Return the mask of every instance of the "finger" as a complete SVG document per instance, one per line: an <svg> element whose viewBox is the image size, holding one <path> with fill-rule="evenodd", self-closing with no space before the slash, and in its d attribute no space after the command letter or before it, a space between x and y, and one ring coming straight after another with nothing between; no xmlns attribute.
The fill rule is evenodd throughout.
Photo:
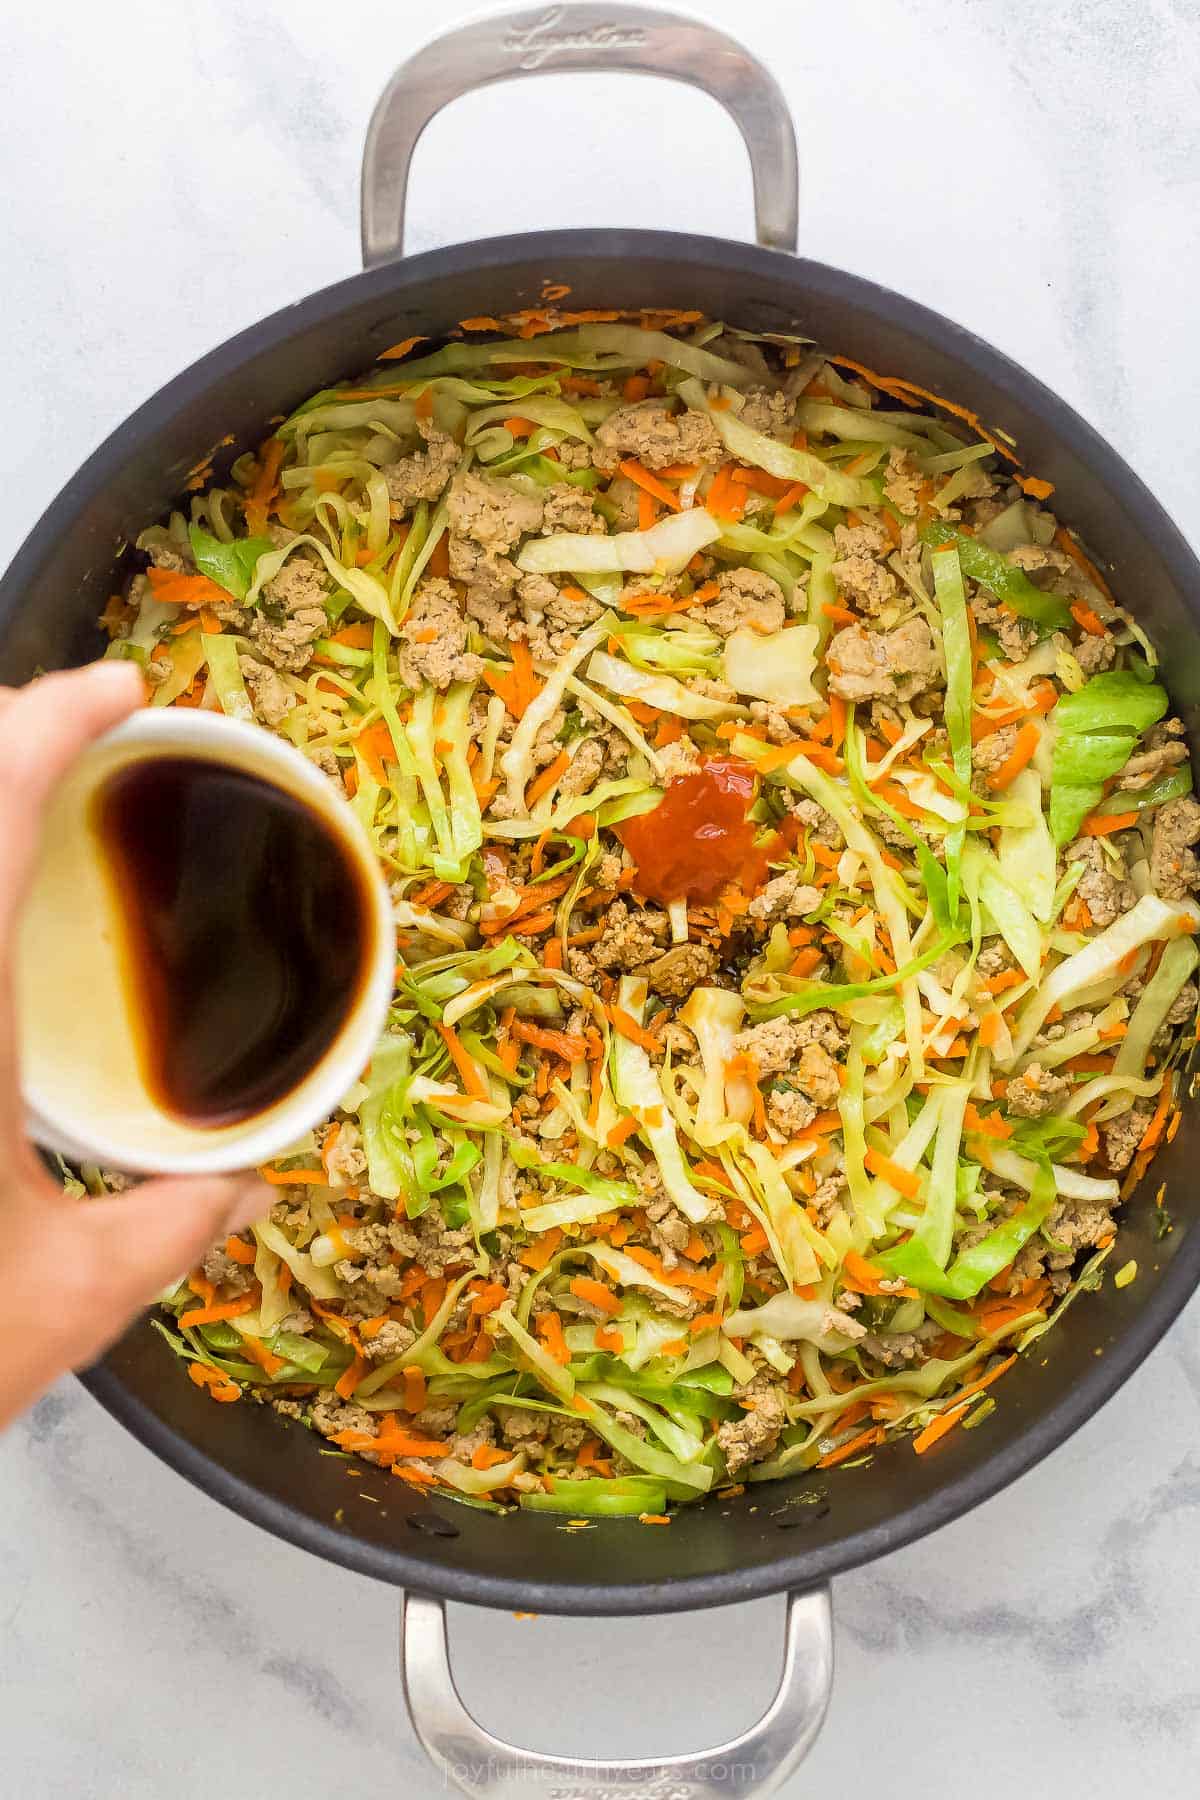
<svg viewBox="0 0 1200 1800"><path fill-rule="evenodd" d="M49 675L18 691L0 690L0 840L5 848L0 876L0 1129L6 1156L11 1159L19 1106L16 1089L12 978L15 935L20 908L31 880L39 848L46 805L55 786L88 745L143 704L146 692L140 672L133 663L113 660L72 671Z"/></svg>
<svg viewBox="0 0 1200 1800"><path fill-rule="evenodd" d="M95 1283L99 1297L94 1323L102 1344L118 1332L131 1314L196 1265L214 1243L269 1213L274 1195L257 1176L197 1177L154 1180L106 1200L87 1201L76 1207L71 1224L80 1241L80 1254L98 1274Z"/></svg>
<svg viewBox="0 0 1200 1800"><path fill-rule="evenodd" d="M43 677L9 699L0 716L0 827L5 847L3 881L0 885L0 955L7 952L7 939L32 871L40 839L44 808L56 785L86 747L144 703L145 689L140 672L132 662L114 660Z"/></svg>

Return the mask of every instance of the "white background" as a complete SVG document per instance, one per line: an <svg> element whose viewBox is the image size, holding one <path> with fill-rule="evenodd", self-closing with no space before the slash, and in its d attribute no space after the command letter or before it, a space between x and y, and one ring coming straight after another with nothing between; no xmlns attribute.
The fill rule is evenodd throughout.
<svg viewBox="0 0 1200 1800"><path fill-rule="evenodd" d="M794 106L803 154L802 248L935 305L1015 356L1085 413L1156 489L1194 542L1200 540L1200 396L1193 297L1200 272L1200 15L1189 0L812 0L710 0L708 13L770 62ZM181 365L261 315L357 267L357 160L370 108L396 61L467 6L316 0L118 0L67 9L8 5L0 79L0 346L5 414L0 432L0 562L93 445ZM395 1670L396 1596L272 1541L190 1490L124 1435L74 1384L62 1384L0 1447L0 1794L74 1800L381 1791L422 1796L437 1790L404 1721ZM1192 1795L1200 1736L1200 1456L1200 1316L1194 1304L1147 1366L1074 1441L1013 1489L931 1540L837 1583L839 1673L829 1724L791 1794L883 1792L898 1800L953 1786L984 1800L1014 1795ZM700 95L667 86L561 76L464 100L430 129L415 166L410 249L512 229L616 223L747 235L750 187L735 130ZM708 1616L599 1624L453 1612L462 1687L485 1721L540 1746L608 1756L689 1748L743 1725L773 1684L782 1608L773 1602Z"/></svg>

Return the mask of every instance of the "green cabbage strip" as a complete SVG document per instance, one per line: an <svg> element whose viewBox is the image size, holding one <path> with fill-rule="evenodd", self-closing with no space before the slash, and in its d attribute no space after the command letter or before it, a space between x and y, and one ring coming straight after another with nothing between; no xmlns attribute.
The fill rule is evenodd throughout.
<svg viewBox="0 0 1200 1800"><path fill-rule="evenodd" d="M963 880L972 898L977 899L1014 954L1030 981L1038 981L1042 959L1042 933L1020 892L1004 876L995 856L975 839L964 850L962 868Z"/></svg>
<svg viewBox="0 0 1200 1800"><path fill-rule="evenodd" d="M441 698L429 684L424 684L414 698L409 726L402 728L411 749L415 772L429 812L437 848L430 862L438 878L461 884L466 878L469 860L482 843L483 831L480 809L467 760L470 738L468 719L473 684L455 682ZM438 770L439 755L446 780L446 791L444 795ZM444 747L435 753L435 742Z"/></svg>
<svg viewBox="0 0 1200 1800"><path fill-rule="evenodd" d="M881 501L877 483L843 474L814 454L796 449L744 424L731 409L720 410L712 407L709 397L698 381L684 381L679 388L679 395L690 408L707 413L730 454L740 462L759 468L779 478L808 486L825 504L852 507L877 507Z"/></svg>
<svg viewBox="0 0 1200 1800"><path fill-rule="evenodd" d="M427 377L481 369L493 364L544 362L603 372L609 369L639 369L651 361L660 361L672 368L684 370L700 379L740 387L751 381L751 373L742 365L662 332L621 323L588 323L576 328L542 334L536 340L506 339L467 343L453 342L427 356L402 364L402 377L417 382Z"/></svg>
<svg viewBox="0 0 1200 1800"><path fill-rule="evenodd" d="M606 614L580 635L564 654L546 679L541 691L528 707L518 723L509 746L500 759L500 769L507 781L507 798L518 811L524 811L524 792L534 773L533 747L539 733L552 719L561 704L567 680L577 668L607 636L611 625L610 615Z"/></svg>
<svg viewBox="0 0 1200 1800"><path fill-rule="evenodd" d="M1168 773L1159 777L1140 789L1114 792L1102 800L1093 810L1100 816L1114 816L1156 808L1172 800L1186 796L1192 791L1193 779L1190 764L1185 763Z"/></svg>
<svg viewBox="0 0 1200 1800"><path fill-rule="evenodd" d="M240 601L245 599L253 581L259 557L275 550L275 543L267 537L250 537L223 542L193 523L188 529L188 535L198 570Z"/></svg>
<svg viewBox="0 0 1200 1800"><path fill-rule="evenodd" d="M972 725L973 658L961 564L952 540L935 548L931 558L936 599L942 616L942 639L946 676L944 714L954 769L961 781L969 784L972 767ZM946 834L944 849L948 879L948 903L951 914L957 910L966 821Z"/></svg>
<svg viewBox="0 0 1200 1800"><path fill-rule="evenodd" d="M1057 869L1056 850L1043 807L1041 782L1033 769L1025 768L1012 780L1007 791L1011 801L1028 812L1029 824L1005 823L1001 826L997 857L1001 876L1023 899L1035 918L1043 925L1049 925L1054 916Z"/></svg>
<svg viewBox="0 0 1200 1800"><path fill-rule="evenodd" d="M386 1387L389 1382L407 1366L420 1366L427 1371L463 1373L461 1366L450 1363L436 1348L456 1305L459 1297L468 1282L477 1277L478 1271L472 1268L448 1284L442 1304L417 1340L397 1357L381 1364L360 1382L355 1391L355 1402L359 1403Z"/></svg>
<svg viewBox="0 0 1200 1800"><path fill-rule="evenodd" d="M916 1233L908 1242L877 1259L890 1272L924 1291L952 1300L973 1299L989 1281L1007 1267L1029 1239L1043 1226L1057 1196L1055 1176L1048 1158L1044 1154L1038 1161L1029 1200L978 1243L961 1252L945 1271Z"/></svg>
<svg viewBox="0 0 1200 1800"><path fill-rule="evenodd" d="M673 573L683 569L693 556L722 535L720 525L702 506L668 515L646 529L604 534L556 533L526 540L516 559L519 570L534 573L619 573L626 570L648 574Z"/></svg>
<svg viewBox="0 0 1200 1800"><path fill-rule="evenodd" d="M348 591L363 611L373 618L382 619L394 637L398 628L387 587L380 580L363 569L349 567L338 561L324 541L310 534L300 534L283 547L259 556L251 585L244 597L245 606L252 607L258 602L263 586L278 573L291 554L303 546L315 548L330 575L338 585Z"/></svg>
<svg viewBox="0 0 1200 1800"><path fill-rule="evenodd" d="M1177 938L1167 944L1154 974L1146 985L1129 1020L1127 1032L1120 1044L1112 1073L1123 1078L1143 1077L1152 1045L1172 1006L1200 962L1200 952L1191 936Z"/></svg>
<svg viewBox="0 0 1200 1800"><path fill-rule="evenodd" d="M1153 894L1144 895L1131 910L1058 965L1039 985L1022 1007L1013 1028L1012 1055L1003 1061L1009 1067L1028 1047L1050 1011L1058 1004L1067 1011L1073 997L1120 973L1123 960L1146 943L1195 931L1198 914L1192 905L1170 905Z"/></svg>
<svg viewBox="0 0 1200 1800"><path fill-rule="evenodd" d="M1104 784L1125 766L1141 733L1163 716L1169 704L1165 690L1156 683L1147 683L1131 669L1097 673L1080 690L1062 696L1051 715L1055 730L1049 824L1059 847L1072 841L1084 818L1103 798Z"/></svg>
<svg viewBox="0 0 1200 1800"><path fill-rule="evenodd" d="M693 1225L706 1221L714 1210L712 1202L693 1185L678 1140L670 1109L645 1048L614 1032L610 1052L614 1093L618 1103L639 1119L639 1134L647 1141L656 1157L666 1192ZM616 1003L640 1025L644 1016L648 985L643 977L622 975Z"/></svg>
<svg viewBox="0 0 1200 1800"><path fill-rule="evenodd" d="M694 1495L705 1493L711 1487L714 1477L713 1469L705 1462L685 1462L654 1446L625 1427L596 1400L580 1396L579 1410L594 1432L627 1460L636 1469L674 1482Z"/></svg>
<svg viewBox="0 0 1200 1800"><path fill-rule="evenodd" d="M920 528L921 541L932 549L951 542L957 549L962 575L986 588L1020 617L1030 620L1044 630L1071 629L1073 620L1067 603L1059 596L1042 591L1002 555L989 549L976 538L960 532L950 523L933 521Z"/></svg>
<svg viewBox="0 0 1200 1800"><path fill-rule="evenodd" d="M914 1079L921 1079L925 1065L919 992L915 980L915 970L910 971L912 944L906 908L907 891L899 877L884 862L874 835L853 810L847 793L800 753L785 766L773 772L773 778L806 793L834 818L848 846L862 857L873 885L877 907L889 930L893 958L897 965L896 975L887 979L890 985L898 986L905 1013L905 1033ZM755 739L739 734L732 745L733 752L754 764L764 747ZM808 1007L790 1007L775 1002L774 1011L812 1010ZM872 982L856 986L859 993L879 991Z"/></svg>
<svg viewBox="0 0 1200 1800"><path fill-rule="evenodd" d="M631 664L598 648L592 654L585 673L588 680L625 698L632 698L684 718L694 720L723 720L745 712L739 705L698 693L670 675L642 672Z"/></svg>
<svg viewBox="0 0 1200 1800"><path fill-rule="evenodd" d="M931 1266L938 1271L944 1270L952 1248L955 1228L959 1150L971 1083L965 1080L949 1083L931 1098L937 1103L937 1128L928 1180L925 1187L925 1210L908 1243L880 1258L891 1269L889 1258L899 1255L920 1258L922 1267Z"/></svg>
<svg viewBox="0 0 1200 1800"><path fill-rule="evenodd" d="M207 661L210 681L225 716L253 723L254 712L239 665L236 640L231 636L205 633L203 637L204 654Z"/></svg>
<svg viewBox="0 0 1200 1800"><path fill-rule="evenodd" d="M512 1341L517 1351L545 1386L569 1404L575 1393L575 1380L569 1369L558 1363L518 1321L508 1306L499 1308L492 1316L496 1324Z"/></svg>

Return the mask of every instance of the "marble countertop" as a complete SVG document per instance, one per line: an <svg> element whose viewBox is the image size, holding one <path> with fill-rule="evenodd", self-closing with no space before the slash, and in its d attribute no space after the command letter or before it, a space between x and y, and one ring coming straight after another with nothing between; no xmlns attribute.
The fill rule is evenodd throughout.
<svg viewBox="0 0 1200 1800"><path fill-rule="evenodd" d="M1200 16L1186 0L963 0L841 0L838 29L784 0L709 0L707 11L771 60L801 120L803 248L914 295L966 323L1033 369L1109 436L1200 542L1200 441L1194 293L1200 274ZM0 441L0 561L95 442L184 363L260 315L357 267L357 160L369 110L392 65L422 39L430 12L369 0L345 14L317 0L111 1L105 8L23 9L9 19L0 89L0 239L6 250L0 317L7 413ZM285 1792L290 1800L371 1789L424 1795L437 1789L404 1717L396 1670L396 1594L278 1543L206 1501L142 1450L73 1382L64 1382L0 1443L0 1792L46 1800L191 1800L217 1792ZM826 1732L787 1794L857 1791L883 1771L895 1800L927 1792L931 1755L979 1800L1046 1794L1193 1794L1200 1739L1200 1307L1194 1302L1147 1365L1073 1441L1006 1493L935 1537L836 1583L839 1672ZM522 94L521 128L502 89L470 98L432 127L416 158L410 246L562 223L662 225L744 235L750 190L734 129L691 91L662 87L629 131L628 91L612 78L552 77ZM687 1748L745 1724L774 1684L783 1606L770 1602L709 1616L595 1623L452 1611L463 1691L484 1720L548 1748L607 1757ZM442 0L446 23L473 9ZM483 178L463 168L484 147Z"/></svg>

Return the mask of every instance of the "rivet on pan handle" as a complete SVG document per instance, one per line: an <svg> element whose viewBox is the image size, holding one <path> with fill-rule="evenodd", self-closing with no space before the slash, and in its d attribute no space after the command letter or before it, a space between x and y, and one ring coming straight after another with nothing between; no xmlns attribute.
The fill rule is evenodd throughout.
<svg viewBox="0 0 1200 1800"><path fill-rule="evenodd" d="M656 8L604 3L557 5L499 14L446 33L419 50L398 69L374 110L367 137L362 174L362 237L364 264L369 267L401 255L410 163L418 139L429 121L450 101L491 83L548 72L632 72L674 79L702 89L723 106L740 129L751 162L758 243L794 253L798 234L798 167L794 129L784 93L768 70L733 38L707 24Z"/></svg>
<svg viewBox="0 0 1200 1800"><path fill-rule="evenodd" d="M558 1800L712 1800L744 1800L773 1793L803 1759L822 1727L833 1675L831 1605L828 1587L788 1596L783 1669L779 1688L770 1706L745 1734L701 1752L634 1762L576 1761L513 1746L487 1732L468 1712L456 1688L450 1664L444 1602L415 1592L404 1596L401 1631L401 1666L408 1709L418 1738L445 1780L476 1800L525 1800L533 1793Z"/></svg>

